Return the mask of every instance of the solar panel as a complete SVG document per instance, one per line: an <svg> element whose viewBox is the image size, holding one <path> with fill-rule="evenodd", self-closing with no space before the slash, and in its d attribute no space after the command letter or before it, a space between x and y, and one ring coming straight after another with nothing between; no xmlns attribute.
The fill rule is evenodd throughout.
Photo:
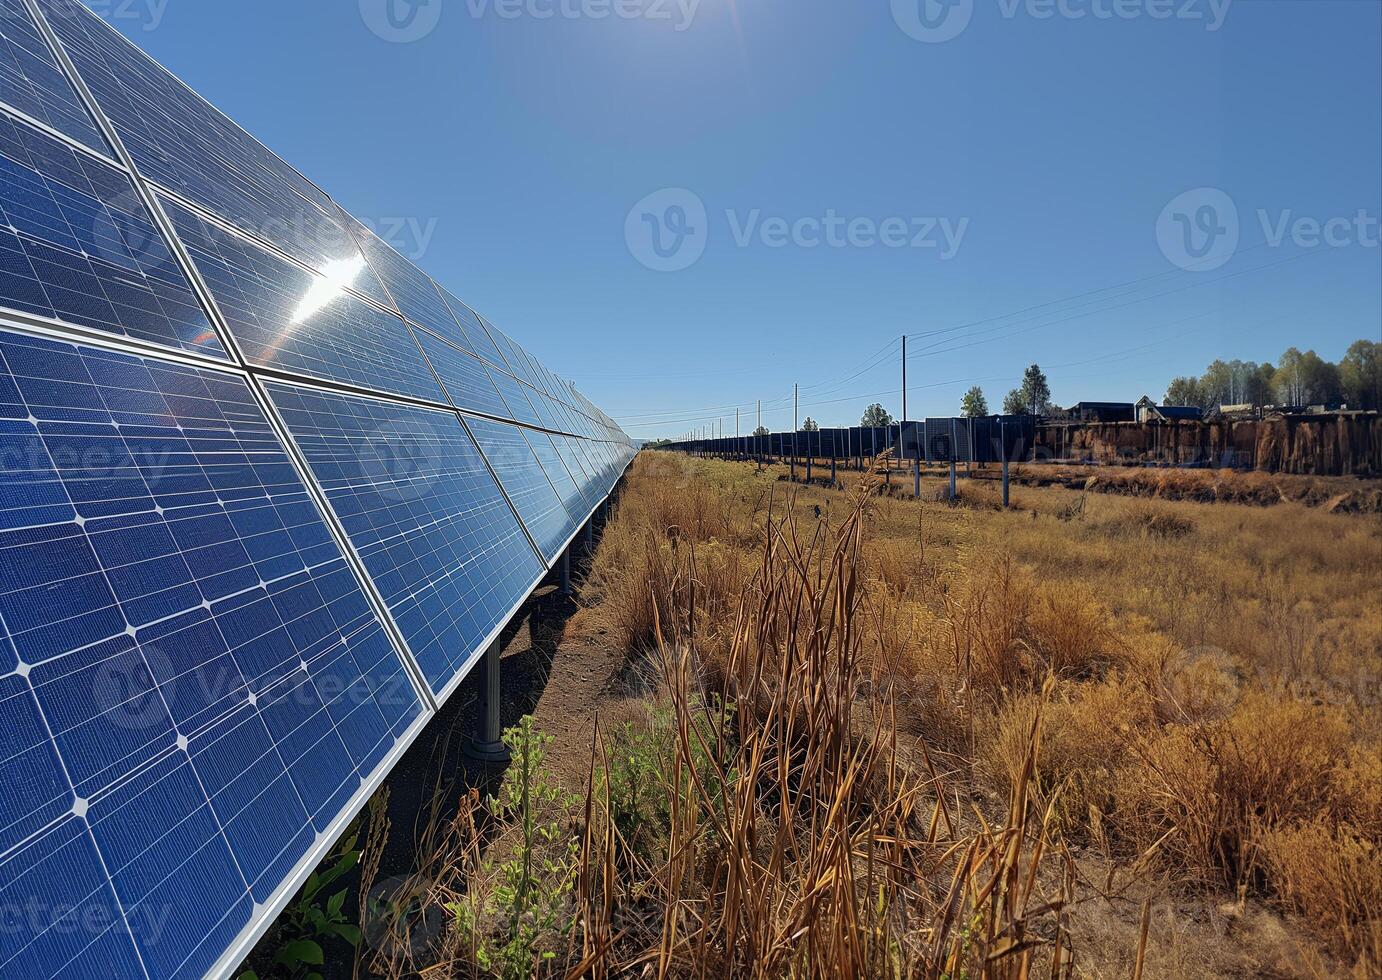
<svg viewBox="0 0 1382 980"><path fill-rule="evenodd" d="M528 394L529 390L524 384L501 372L495 371L490 373L494 383L502 395L512 417L518 422L541 428L547 426L542 417L538 415Z"/></svg>
<svg viewBox="0 0 1382 980"><path fill-rule="evenodd" d="M270 385L271 396L392 614L434 693L440 696L458 682L486 642L541 579L545 571L475 445L454 414L280 385Z"/></svg>
<svg viewBox="0 0 1382 980"><path fill-rule="evenodd" d="M544 558L550 562L555 560L577 528L575 521L568 513L520 428L516 426L479 419L467 418L466 423Z"/></svg>
<svg viewBox="0 0 1382 980"><path fill-rule="evenodd" d="M351 228L362 247L366 258L394 301L393 305L410 321L453 343L468 348L468 340L456 322L432 279L352 217L345 215L344 220Z"/></svg>
<svg viewBox="0 0 1382 980"><path fill-rule="evenodd" d="M23 0L0 0L0 101L64 134L98 152L109 156L111 151L71 84L58 67L50 49L32 19Z"/></svg>
<svg viewBox="0 0 1382 980"><path fill-rule="evenodd" d="M462 329L467 339L466 347L492 365L503 370L507 370L503 357L478 316L470 307L444 288L440 289L453 317Z"/></svg>
<svg viewBox="0 0 1382 980"><path fill-rule="evenodd" d="M583 518L591 509L582 493L553 444L552 438L542 432L528 431L525 435L549 480L557 492L568 513L574 518Z"/></svg>
<svg viewBox="0 0 1382 980"><path fill-rule="evenodd" d="M455 407L468 411L505 419L513 418L490 375L481 361L433 336L424 330L417 329L415 335Z"/></svg>
<svg viewBox="0 0 1382 980"><path fill-rule="evenodd" d="M40 7L140 171L147 178L214 213L246 233L270 243L317 271L325 272L361 260L360 250L323 192L75 0L37 0ZM354 281L352 287L387 305L388 298L374 274L365 267Z"/></svg>
<svg viewBox="0 0 1382 980"><path fill-rule="evenodd" d="M344 270L333 280L316 275L168 200L164 207L207 285L231 333L250 363L275 370L446 404L446 399L404 322L347 293L341 286L350 279L350 270Z"/></svg>
<svg viewBox="0 0 1382 980"><path fill-rule="evenodd" d="M40 901L51 916L8 918L0 934L0 976L201 976L224 954L312 849L331 838L422 709L397 653L245 381L235 375L0 331L0 442L13 465L0 472L0 717L9 777L0 800L0 891L5 909Z"/></svg>
<svg viewBox="0 0 1382 980"><path fill-rule="evenodd" d="M23 312L217 358L226 357L210 323L125 174L22 123L0 116L0 291L0 305Z"/></svg>
<svg viewBox="0 0 1382 980"><path fill-rule="evenodd" d="M0 732L0 977L227 977L424 725L434 701L449 695L609 489L615 450L538 429L621 438L572 387L337 207L326 194L74 0L0 0ZM151 193L170 219L175 244L143 206ZM106 145L107 120L121 139Z"/></svg>

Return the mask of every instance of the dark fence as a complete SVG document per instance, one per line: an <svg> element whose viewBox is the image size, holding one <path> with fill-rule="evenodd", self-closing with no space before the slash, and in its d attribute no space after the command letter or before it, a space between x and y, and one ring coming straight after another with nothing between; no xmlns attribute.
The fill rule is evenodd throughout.
<svg viewBox="0 0 1382 980"><path fill-rule="evenodd" d="M982 463L1023 462L1036 458L1037 422L1033 416L997 416L985 418L930 419L923 422L906 422L886 427L853 427L685 441L672 444L664 448L695 454L747 458L837 461L863 465L888 452L899 463L923 462L944 464L970 462Z"/></svg>

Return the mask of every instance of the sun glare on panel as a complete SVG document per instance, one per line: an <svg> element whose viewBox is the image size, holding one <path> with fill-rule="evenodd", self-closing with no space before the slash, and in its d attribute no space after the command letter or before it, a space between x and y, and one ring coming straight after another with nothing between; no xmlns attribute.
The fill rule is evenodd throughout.
<svg viewBox="0 0 1382 980"><path fill-rule="evenodd" d="M365 266L365 260L360 255L352 258L332 260L326 263L321 270L321 277L314 282L305 295L295 312L291 322L295 324L301 324L344 294L346 288L352 285Z"/></svg>

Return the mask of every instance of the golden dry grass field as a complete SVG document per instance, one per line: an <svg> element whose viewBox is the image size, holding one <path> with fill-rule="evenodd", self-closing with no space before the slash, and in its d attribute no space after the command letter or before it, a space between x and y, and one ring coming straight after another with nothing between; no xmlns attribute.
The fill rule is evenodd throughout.
<svg viewBox="0 0 1382 980"><path fill-rule="evenodd" d="M392 965L433 975L1092 977L1374 977L1382 970L1382 519L1288 501L1272 506L1158 500L1019 485L1006 512L991 481L963 481L959 503L942 502L932 480L919 501L889 493L877 477L849 474L844 489L788 484L785 469L645 452L636 463L594 559L566 643L599 642L620 665L621 689L601 704L593 738L573 727L514 737L520 758L496 801L469 803L434 829L433 901L445 906L450 923L443 940ZM546 754L579 760L576 791L557 788L543 769Z"/></svg>

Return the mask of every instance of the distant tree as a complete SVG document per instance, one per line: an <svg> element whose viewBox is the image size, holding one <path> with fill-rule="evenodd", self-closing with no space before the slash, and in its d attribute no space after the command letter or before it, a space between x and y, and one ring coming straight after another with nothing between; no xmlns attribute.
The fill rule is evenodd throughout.
<svg viewBox="0 0 1382 980"><path fill-rule="evenodd" d="M1205 388L1201 380L1191 377L1176 377L1169 385L1164 398L1164 404L1175 406L1190 406L1204 408L1210 400L1206 394Z"/></svg>
<svg viewBox="0 0 1382 980"><path fill-rule="evenodd" d="M802 432L816 432L820 430L820 426L815 420L808 416L803 423L802 428Z"/></svg>
<svg viewBox="0 0 1382 980"><path fill-rule="evenodd" d="M1256 369L1256 365L1237 360L1226 362L1217 358L1209 366L1201 379L1202 392L1208 404L1203 404L1204 408L1214 408L1226 404L1242 404L1247 375Z"/></svg>
<svg viewBox="0 0 1382 980"><path fill-rule="evenodd" d="M1314 350L1303 352L1292 346L1282 355L1273 378L1276 394L1283 404L1297 406L1338 401L1342 393L1342 380L1339 366L1323 360Z"/></svg>
<svg viewBox="0 0 1382 980"><path fill-rule="evenodd" d="M1003 411L1005 415L1019 415L1028 414L1028 404L1021 388L1010 391L1004 400Z"/></svg>
<svg viewBox="0 0 1382 980"><path fill-rule="evenodd" d="M766 437L770 435L770 430L766 427L761 425L752 433L757 437Z"/></svg>
<svg viewBox="0 0 1382 980"><path fill-rule="evenodd" d="M1276 368L1268 362L1256 366L1255 370L1246 377L1242 402L1260 407L1273 403L1273 380Z"/></svg>
<svg viewBox="0 0 1382 980"><path fill-rule="evenodd" d="M658 450L672 444L671 440L663 439L647 441L641 448L645 450Z"/></svg>
<svg viewBox="0 0 1382 980"><path fill-rule="evenodd" d="M989 407L981 387L975 386L966 392L961 401L961 414L966 417L973 418L985 417L990 414Z"/></svg>
<svg viewBox="0 0 1382 980"><path fill-rule="evenodd" d="M1051 392L1047 378L1038 365L1033 364L1025 371L1021 389L1023 400L1030 414L1040 415L1046 412L1050 404Z"/></svg>
<svg viewBox="0 0 1382 980"><path fill-rule="evenodd" d="M1365 410L1382 410L1382 342L1363 339L1350 346L1340 366L1340 379L1344 397L1351 408Z"/></svg>
<svg viewBox="0 0 1382 980"><path fill-rule="evenodd" d="M861 422L861 427L886 427L894 424L893 417L877 402L868 407L862 417Z"/></svg>

